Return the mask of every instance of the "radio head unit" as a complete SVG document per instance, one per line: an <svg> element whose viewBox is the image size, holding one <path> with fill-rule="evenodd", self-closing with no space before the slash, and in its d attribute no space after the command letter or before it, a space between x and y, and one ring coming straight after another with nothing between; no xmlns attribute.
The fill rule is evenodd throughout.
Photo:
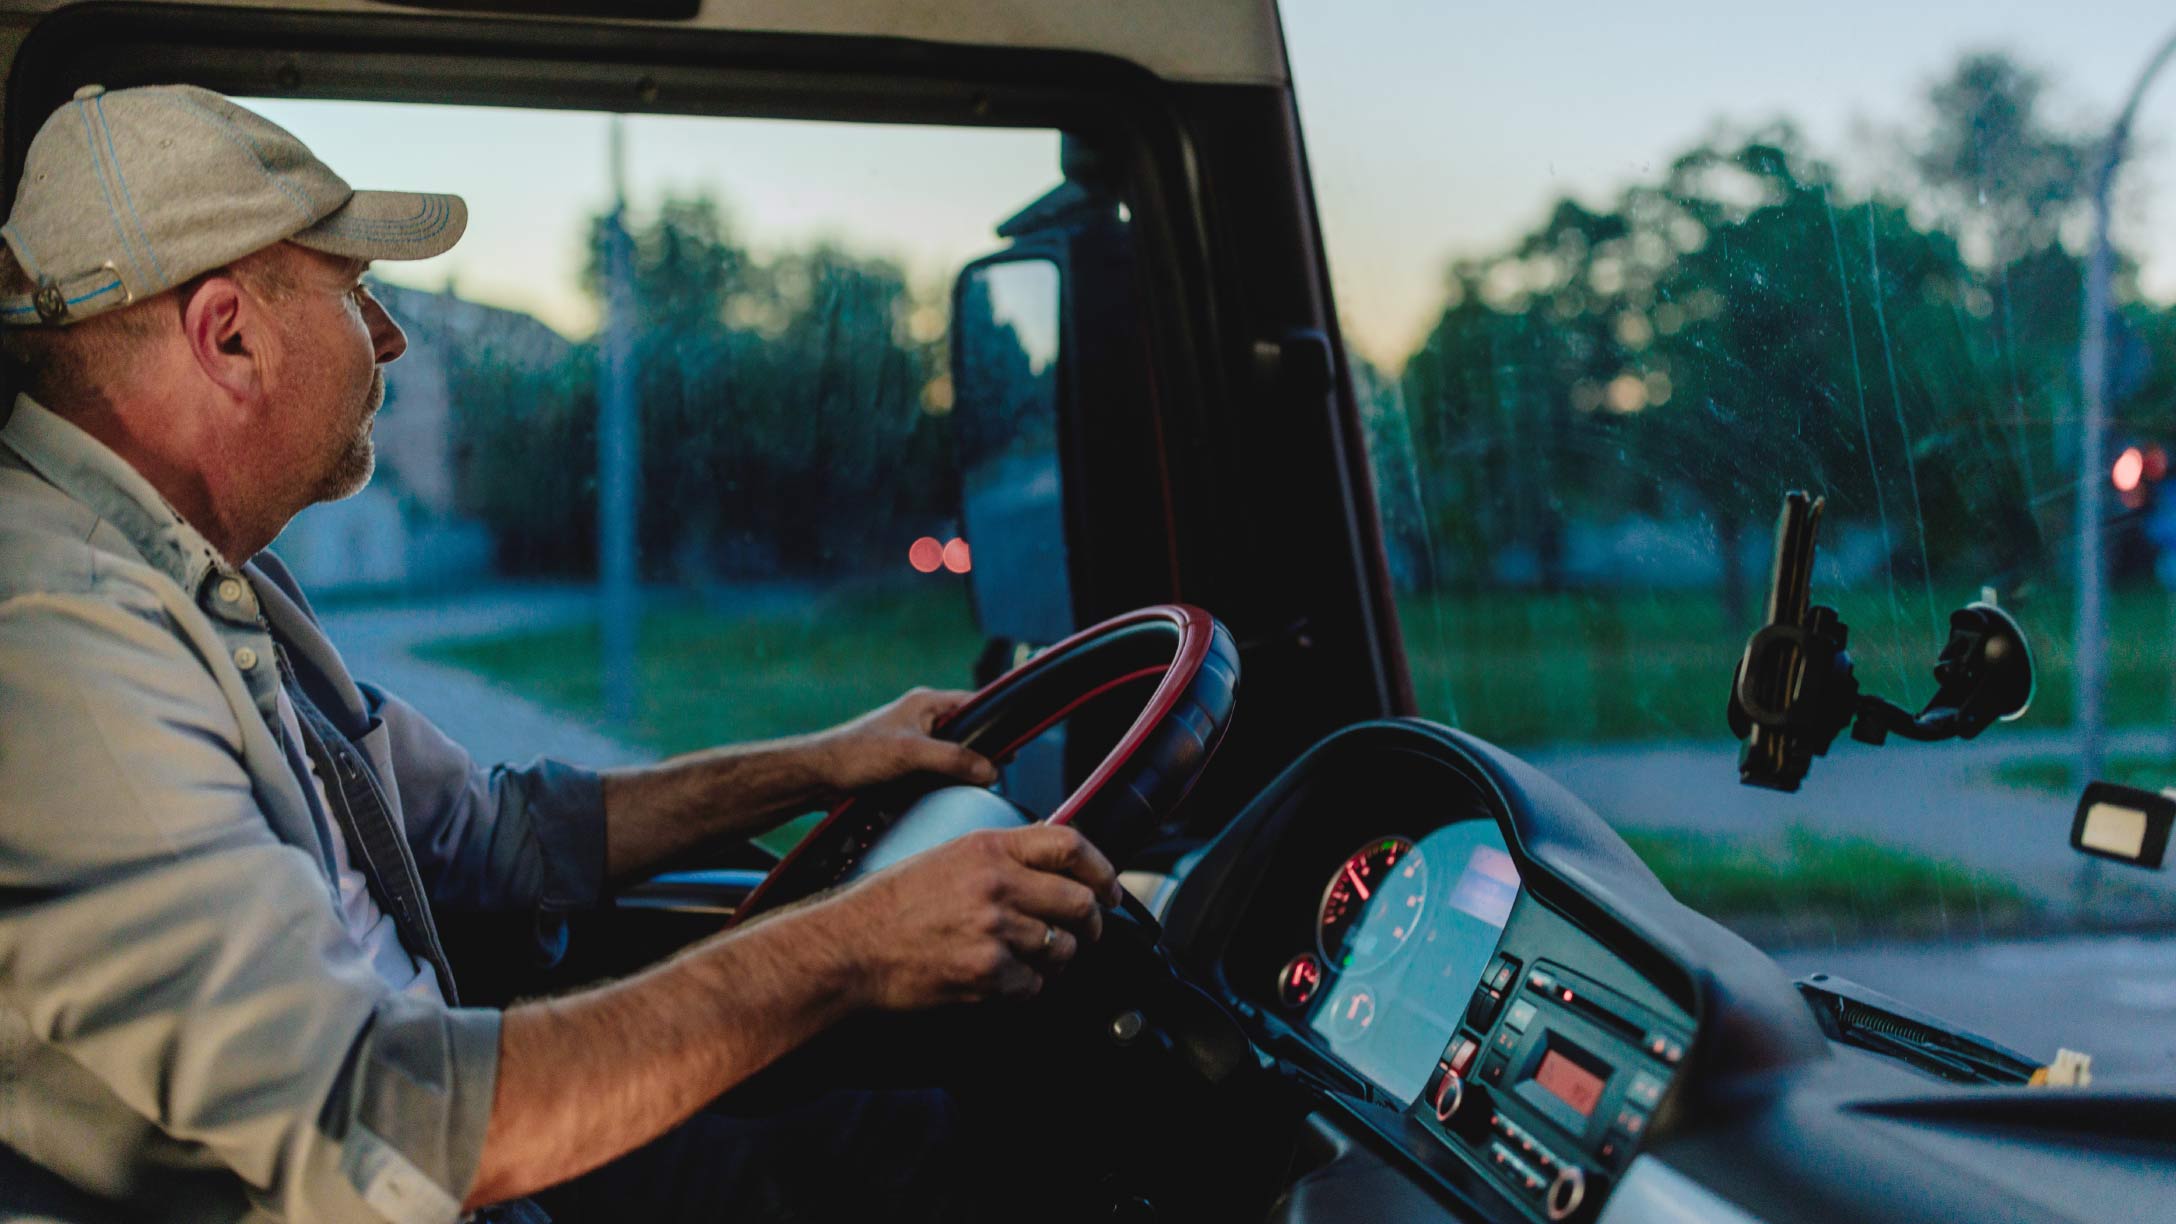
<svg viewBox="0 0 2176 1224"><path fill-rule="evenodd" d="M1513 1197L1550 1222L1588 1217L1644 1137L1686 1055L1689 1037L1683 1026L1546 959L1513 971L1514 989L1476 1000L1467 1012L1468 1023L1448 1045L1423 1100L1447 1140L1511 1190ZM1484 993L1513 958L1502 954L1481 986Z"/></svg>

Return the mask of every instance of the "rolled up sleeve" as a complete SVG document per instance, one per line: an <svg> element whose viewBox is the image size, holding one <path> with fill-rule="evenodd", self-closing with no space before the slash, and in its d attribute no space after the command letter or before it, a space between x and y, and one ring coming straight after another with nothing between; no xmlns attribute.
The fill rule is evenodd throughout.
<svg viewBox="0 0 2176 1224"><path fill-rule="evenodd" d="M276 839L240 758L240 729L217 683L148 597L140 608L106 599L38 595L0 602L0 1002L23 1017L34 1035L84 1066L113 1096L179 1141L200 1145L237 1174L263 1209L290 1219L453 1221L477 1168L495 1086L499 1015L394 993L337 920L323 872L306 852Z"/></svg>
<svg viewBox="0 0 2176 1224"><path fill-rule="evenodd" d="M468 754L412 706L370 684L358 685L384 729L410 845L434 904L486 911L535 909L551 915L596 904L604 890L605 842L601 777L590 770L542 757L524 766L479 767Z"/></svg>

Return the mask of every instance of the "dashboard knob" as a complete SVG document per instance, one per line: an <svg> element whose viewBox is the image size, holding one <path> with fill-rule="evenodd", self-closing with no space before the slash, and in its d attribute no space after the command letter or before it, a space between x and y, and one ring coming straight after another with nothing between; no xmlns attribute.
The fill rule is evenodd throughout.
<svg viewBox="0 0 2176 1224"><path fill-rule="evenodd" d="M1561 1164L1546 1193L1545 1204L1547 1218L1552 1221L1562 1221L1577 1211L1584 1197L1584 1173L1579 1167L1569 1164Z"/></svg>
<svg viewBox="0 0 2176 1224"><path fill-rule="evenodd" d="M1456 1113L1462 1103L1463 1093L1463 1079L1457 1072L1445 1069L1434 1096L1433 1108L1438 1121L1447 1124Z"/></svg>

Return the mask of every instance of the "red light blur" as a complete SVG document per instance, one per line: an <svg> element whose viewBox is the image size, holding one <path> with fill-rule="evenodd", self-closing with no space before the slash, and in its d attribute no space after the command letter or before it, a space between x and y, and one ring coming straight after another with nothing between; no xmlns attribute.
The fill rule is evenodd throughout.
<svg viewBox="0 0 2176 1224"><path fill-rule="evenodd" d="M2169 459L2167 451L2157 443L2144 448L2144 478L2150 482L2157 482L2168 475L2169 467Z"/></svg>
<svg viewBox="0 0 2176 1224"><path fill-rule="evenodd" d="M2113 466L2112 477L2115 488L2122 492L2129 493L2138 489L2144 474L2146 464L2144 455L2140 448L2133 446L2125 449L2118 457Z"/></svg>
<svg viewBox="0 0 2176 1224"><path fill-rule="evenodd" d="M970 572L972 565L969 545L964 539L954 538L942 546L941 560L944 568L955 574L964 574Z"/></svg>
<svg viewBox="0 0 2176 1224"><path fill-rule="evenodd" d="M946 561L946 547L933 537L925 536L915 540L910 546L908 553L909 564L917 571L923 573L935 573Z"/></svg>

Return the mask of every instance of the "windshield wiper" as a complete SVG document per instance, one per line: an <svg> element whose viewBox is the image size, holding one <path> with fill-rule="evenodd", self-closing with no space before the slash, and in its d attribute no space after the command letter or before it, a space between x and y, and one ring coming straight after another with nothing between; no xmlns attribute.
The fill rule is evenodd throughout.
<svg viewBox="0 0 2176 1224"><path fill-rule="evenodd" d="M1795 982L1826 1034L1833 1040L1889 1055L1949 1080L1968 1083L2024 1084L2040 1065L2018 1052L1950 1025L1934 1017L1849 980L1822 973Z"/></svg>

